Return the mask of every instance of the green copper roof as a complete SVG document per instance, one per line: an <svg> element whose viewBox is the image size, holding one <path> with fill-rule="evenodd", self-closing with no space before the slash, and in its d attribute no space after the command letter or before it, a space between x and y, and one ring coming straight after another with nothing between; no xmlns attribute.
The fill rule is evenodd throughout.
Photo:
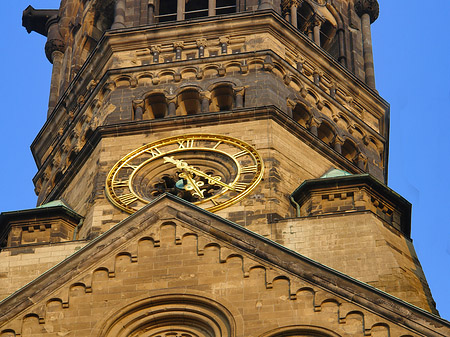
<svg viewBox="0 0 450 337"><path fill-rule="evenodd" d="M346 171L337 169L336 170L335 168L330 170L322 176L319 178L330 178L343 176L347 176L352 175L352 174Z"/></svg>
<svg viewBox="0 0 450 337"><path fill-rule="evenodd" d="M37 207L35 208L45 208L61 206L68 208L70 208L61 200L55 200L53 201L52 201Z"/></svg>

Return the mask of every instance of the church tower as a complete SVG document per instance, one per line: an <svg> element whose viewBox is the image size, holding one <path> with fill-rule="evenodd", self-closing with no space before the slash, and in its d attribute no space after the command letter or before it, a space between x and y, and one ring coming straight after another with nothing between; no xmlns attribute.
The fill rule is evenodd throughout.
<svg viewBox="0 0 450 337"><path fill-rule="evenodd" d="M410 203L387 187L389 105L376 92L370 28L380 11L376 0L62 0L60 9L25 9L23 27L48 37L44 52L53 65L47 120L31 146L38 168L34 181L38 204L35 209L0 214L0 263L9 263L8 281L0 294L0 310L6 313L0 321L0 336L444 336L450 333L450 323L440 319L410 237ZM21 268L13 268L20 256Z"/></svg>

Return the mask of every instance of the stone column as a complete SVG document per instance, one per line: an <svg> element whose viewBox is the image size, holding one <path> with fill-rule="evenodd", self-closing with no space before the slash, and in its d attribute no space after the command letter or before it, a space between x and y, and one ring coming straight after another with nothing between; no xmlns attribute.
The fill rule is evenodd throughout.
<svg viewBox="0 0 450 337"><path fill-rule="evenodd" d="M244 106L244 101L245 87L237 87L233 89L235 94L236 100L236 108L243 108Z"/></svg>
<svg viewBox="0 0 450 337"><path fill-rule="evenodd" d="M216 0L209 0L208 7L209 5L208 10L208 16L212 16L216 15Z"/></svg>
<svg viewBox="0 0 450 337"><path fill-rule="evenodd" d="M184 20L185 16L185 8L186 0L178 0L177 5L177 21L179 21Z"/></svg>
<svg viewBox="0 0 450 337"><path fill-rule="evenodd" d="M291 23L294 27L298 28L298 21L297 14L298 6L298 2L297 0L293 0L291 4L290 13L291 11L290 17L291 15Z"/></svg>
<svg viewBox="0 0 450 337"><path fill-rule="evenodd" d="M53 65L51 80L51 85L49 98L47 118L49 116L55 107L60 95L60 90L62 67L63 60L65 48L64 42L60 34L59 27L58 28L59 17L55 16L49 19L46 24L47 28L47 41L45 45L45 52L48 59Z"/></svg>
<svg viewBox="0 0 450 337"><path fill-rule="evenodd" d="M143 119L144 107L144 100L137 100L133 102L134 112L134 120L141 120Z"/></svg>
<svg viewBox="0 0 450 337"><path fill-rule="evenodd" d="M336 136L334 140L334 150L339 153L341 154L342 152L342 146L344 143L344 139L338 136Z"/></svg>
<svg viewBox="0 0 450 337"><path fill-rule="evenodd" d="M375 79L373 57L371 34L371 29L370 25L378 18L379 12L379 5L377 0L357 0L355 3L355 8L356 12L361 18L361 24L363 43L364 69L365 67L365 81L368 86L375 89Z"/></svg>
<svg viewBox="0 0 450 337"><path fill-rule="evenodd" d="M313 18L312 25L313 23L313 35L314 41L320 48L321 44L320 33L321 26L324 21L323 18L317 15L316 14Z"/></svg>
<svg viewBox="0 0 450 337"><path fill-rule="evenodd" d="M201 106L201 111L202 113L206 113L209 112L209 109L211 97L211 93L206 91L202 92L200 92Z"/></svg>
<svg viewBox="0 0 450 337"><path fill-rule="evenodd" d="M259 3L258 10L274 9L274 8L272 0L260 0L260 5Z"/></svg>
<svg viewBox="0 0 450 337"><path fill-rule="evenodd" d="M199 58L205 57L204 56L204 52L207 45L207 40L204 38L202 38L198 40L197 39L196 43L199 50Z"/></svg>
<svg viewBox="0 0 450 337"><path fill-rule="evenodd" d="M177 107L176 103L177 97L175 96L169 96L167 97L168 105L168 117L172 117L176 116L176 107Z"/></svg>
<svg viewBox="0 0 450 337"><path fill-rule="evenodd" d="M319 120L313 117L310 121L309 124L309 130L313 135L318 136L318 128L320 125L321 124Z"/></svg>
<svg viewBox="0 0 450 337"><path fill-rule="evenodd" d="M366 169L367 157L367 156L362 153L359 153L357 157L357 164L360 169L364 170Z"/></svg>
<svg viewBox="0 0 450 337"><path fill-rule="evenodd" d="M159 63L160 59L159 57L161 50L161 45L155 45L151 46L151 52L153 56L153 63Z"/></svg>
<svg viewBox="0 0 450 337"><path fill-rule="evenodd" d="M223 54L227 54L228 50L228 45L230 40L229 36L224 36L219 38L219 43L221 47L221 53Z"/></svg>
<svg viewBox="0 0 450 337"><path fill-rule="evenodd" d="M148 0L148 4L147 23L150 24L154 24L155 22L155 0Z"/></svg>
<svg viewBox="0 0 450 337"><path fill-rule="evenodd" d="M173 44L175 52L175 59L177 60L181 60L182 56L181 58L182 51L184 47L184 42L182 41L177 41L179 42L174 42Z"/></svg>
<svg viewBox="0 0 450 337"><path fill-rule="evenodd" d="M126 8L125 0L116 0L115 4L114 21L114 22L111 28L116 29L125 28L125 6Z"/></svg>

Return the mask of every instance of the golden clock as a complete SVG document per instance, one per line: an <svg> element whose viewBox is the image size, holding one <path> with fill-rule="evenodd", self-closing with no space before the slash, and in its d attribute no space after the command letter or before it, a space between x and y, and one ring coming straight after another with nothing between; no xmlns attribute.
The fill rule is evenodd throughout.
<svg viewBox="0 0 450 337"><path fill-rule="evenodd" d="M162 139L145 145L131 152L118 161L109 172L106 182L106 193L110 201L119 208L129 213L134 213L142 207L164 193L171 193L191 202L212 212L225 208L237 202L249 194L262 179L264 170L262 158L252 146L236 138L221 135L207 134L190 134Z"/></svg>

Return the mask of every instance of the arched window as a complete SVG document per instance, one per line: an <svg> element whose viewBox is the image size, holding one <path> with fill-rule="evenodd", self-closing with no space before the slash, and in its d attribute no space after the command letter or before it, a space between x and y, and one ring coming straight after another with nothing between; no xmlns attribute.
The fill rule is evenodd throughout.
<svg viewBox="0 0 450 337"><path fill-rule="evenodd" d="M145 110L143 118L146 119L156 119L163 118L167 115L168 107L167 101L165 95L161 93L157 93L159 94L153 94L151 95L146 99Z"/></svg>
<svg viewBox="0 0 450 337"><path fill-rule="evenodd" d="M199 113L201 109L201 104L199 91L195 89L188 89L181 92L178 96L178 102L177 115L190 115Z"/></svg>
<svg viewBox="0 0 450 337"><path fill-rule="evenodd" d="M293 117L294 121L295 121L301 125L306 128L309 121L311 117L307 109L304 105L299 103L300 104L297 104L293 110Z"/></svg>
<svg viewBox="0 0 450 337"><path fill-rule="evenodd" d="M185 11L185 19L191 19L201 17L208 16L208 10L209 0L186 0Z"/></svg>
<svg viewBox="0 0 450 337"><path fill-rule="evenodd" d="M334 138L334 132L333 130L327 122L322 122L318 129L318 138L320 139L325 143L329 145L330 145L332 141Z"/></svg>
<svg viewBox="0 0 450 337"><path fill-rule="evenodd" d="M198 337L230 337L235 335L236 325L234 320L229 311L219 304L211 300L187 294L178 295L180 294L170 295L166 295L153 297L140 300L133 303L120 310L107 319L103 325L99 336L106 337L149 336L175 336Z"/></svg>
<svg viewBox="0 0 450 337"><path fill-rule="evenodd" d="M234 105L234 93L231 85L224 84L216 87L212 90L211 101L210 111L216 112L219 111L228 111L233 109Z"/></svg>
<svg viewBox="0 0 450 337"><path fill-rule="evenodd" d="M350 161L352 162L355 160L356 156L358 153L357 148L353 142L347 139L342 146L341 154Z"/></svg>

